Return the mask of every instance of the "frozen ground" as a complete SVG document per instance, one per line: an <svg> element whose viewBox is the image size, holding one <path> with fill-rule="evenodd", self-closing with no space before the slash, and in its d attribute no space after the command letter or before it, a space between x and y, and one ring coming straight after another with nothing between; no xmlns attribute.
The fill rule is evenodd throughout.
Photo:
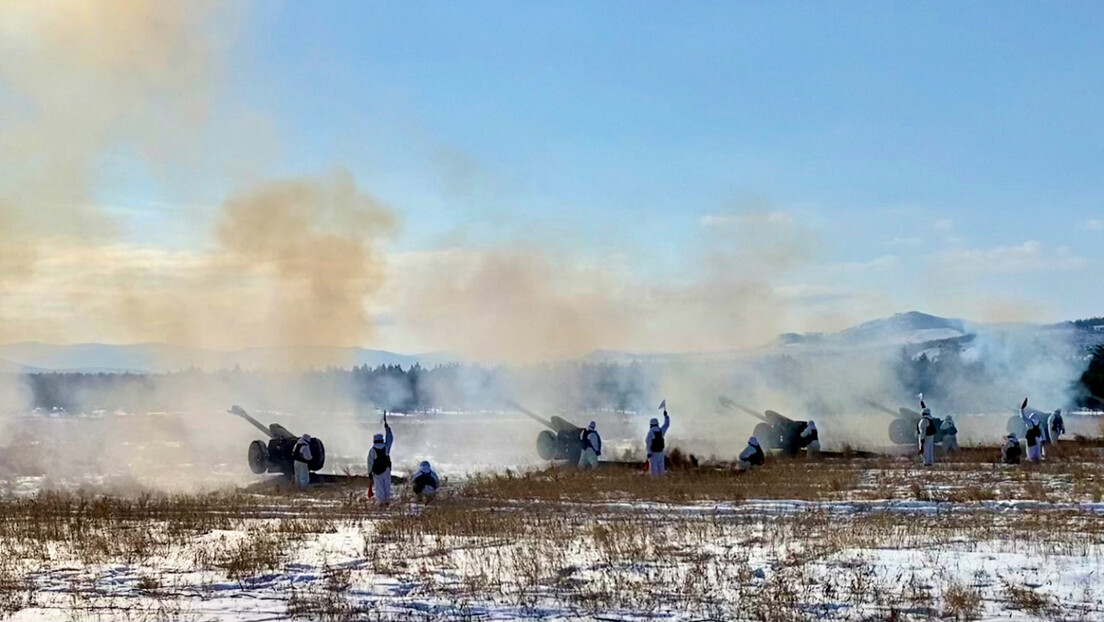
<svg viewBox="0 0 1104 622"><path fill-rule="evenodd" d="M1037 619L1104 620L1104 447L1094 443L1065 443L1056 459L1042 465L1009 467L995 463L996 449L971 448L927 471L910 456L863 459L840 457L816 463L779 459L751 474L733 474L722 464L674 471L659 483L630 468L609 467L592 474L548 469L532 458L528 444L539 429L526 420L494 417L473 427L471 415L394 419L399 446L435 458L450 481L432 506L414 503L400 486L400 502L381 511L355 485L325 485L300 494L273 480L263 485L244 468L244 447L255 435L243 422L216 418L197 422L174 414L100 415L83 418L29 418L9 433L9 448L0 455L0 611L14 620L591 620L714 620ZM379 425L375 419L354 422L330 438L332 471L360 471L357 445ZM505 451L484 429L487 425L521 441ZM311 422L274 413L268 416L298 430ZM631 449L633 421L626 421L621 441ZM456 452L488 457L461 466Z"/></svg>
<svg viewBox="0 0 1104 622"><path fill-rule="evenodd" d="M331 484L301 494L279 485L195 495L59 493L4 497L0 504L0 605L14 620L454 620L686 620L1051 619L1104 620L1104 508L1097 488L1102 480L1094 446L1070 446L1063 460L1031 469L996 467L979 450L931 470L917 469L909 459L832 460L817 464L780 460L755 473L737 475L716 467L675 472L657 483L628 468L607 468L598 473L550 471L476 477L450 484L430 507L414 502L400 489L400 501L387 510L374 507L357 488Z"/></svg>

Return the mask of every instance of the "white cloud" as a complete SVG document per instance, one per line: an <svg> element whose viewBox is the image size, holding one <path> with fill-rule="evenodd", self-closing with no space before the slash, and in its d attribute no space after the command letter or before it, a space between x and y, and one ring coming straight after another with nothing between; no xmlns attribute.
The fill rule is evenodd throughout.
<svg viewBox="0 0 1104 622"><path fill-rule="evenodd" d="M1104 220L1096 219L1090 219L1082 224L1082 228L1092 231L1104 231Z"/></svg>
<svg viewBox="0 0 1104 622"><path fill-rule="evenodd" d="M888 240L887 244L891 246L909 247L920 246L924 243L924 239L918 236L908 236L904 237L895 237Z"/></svg>
<svg viewBox="0 0 1104 622"><path fill-rule="evenodd" d="M1014 274L1041 271L1061 271L1082 269L1086 264L1086 260L1074 254L1072 250L1064 246L1046 249L1038 241L1030 240L1018 246L1001 246L988 249L957 249L945 251L933 256L934 261L943 269L954 272L1001 274Z"/></svg>
<svg viewBox="0 0 1104 622"><path fill-rule="evenodd" d="M940 219L935 222L933 226L936 230L943 231L951 231L954 227L953 220L949 219Z"/></svg>
<svg viewBox="0 0 1104 622"><path fill-rule="evenodd" d="M895 270L899 268L901 264L900 257L893 255L885 255L869 261L861 262L847 262L832 264L827 264L821 267L825 271L833 273L852 273L887 272Z"/></svg>
<svg viewBox="0 0 1104 622"><path fill-rule="evenodd" d="M769 211L755 211L736 214L707 214L700 217L699 222L700 226L707 228L730 227L748 223L765 223L786 225L794 222L793 214L787 212Z"/></svg>

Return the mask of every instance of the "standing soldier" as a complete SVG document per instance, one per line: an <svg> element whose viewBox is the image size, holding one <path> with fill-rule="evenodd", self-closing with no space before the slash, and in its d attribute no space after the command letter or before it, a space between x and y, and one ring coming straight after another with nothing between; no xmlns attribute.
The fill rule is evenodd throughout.
<svg viewBox="0 0 1104 622"><path fill-rule="evenodd" d="M1047 450L1049 454L1057 455L1057 444L1059 439L1065 432L1064 422L1061 413L1061 409L1057 409L1048 417L1046 429L1048 438L1047 439L1049 446Z"/></svg>
<svg viewBox="0 0 1104 622"><path fill-rule="evenodd" d="M942 443L944 448L947 453L952 453L958 451L957 434L957 428L951 416L949 414L942 422L940 430L942 434Z"/></svg>
<svg viewBox="0 0 1104 622"><path fill-rule="evenodd" d="M934 462L934 451L935 437L937 433L937 429L932 417L931 412L921 397L920 404L922 411L922 416L917 426L919 451L923 458L923 464L926 466L932 466Z"/></svg>
<svg viewBox="0 0 1104 622"><path fill-rule="evenodd" d="M1041 457L1041 449L1043 433L1037 417L1034 413L1028 414L1027 410L1028 398L1024 398L1020 408L1020 416L1026 428L1027 458L1028 462L1038 462Z"/></svg>
<svg viewBox="0 0 1104 622"><path fill-rule="evenodd" d="M312 459L310 447L311 437L305 433L298 439L293 447L292 453L294 464L294 476L296 484L299 489L305 489L309 486L310 480L310 475L309 464Z"/></svg>
<svg viewBox="0 0 1104 622"><path fill-rule="evenodd" d="M387 423L385 413L384 418L385 434L375 434L372 449L368 452L367 463L371 480L370 497L374 488L374 494L379 500L381 507L389 504L391 500L391 463L390 454L393 441L393 435L391 429Z"/></svg>
<svg viewBox="0 0 1104 622"><path fill-rule="evenodd" d="M582 431L581 436L582 450L579 463L579 468L596 468L598 465L598 459L601 454L601 438L599 434L596 430L596 421L591 421L586 429Z"/></svg>
<svg viewBox="0 0 1104 622"><path fill-rule="evenodd" d="M648 457L650 474L654 477L659 477L665 474L665 435L670 425L670 421L664 400L659 407L663 409L664 423L661 427L657 418L651 418L650 425L645 441Z"/></svg>

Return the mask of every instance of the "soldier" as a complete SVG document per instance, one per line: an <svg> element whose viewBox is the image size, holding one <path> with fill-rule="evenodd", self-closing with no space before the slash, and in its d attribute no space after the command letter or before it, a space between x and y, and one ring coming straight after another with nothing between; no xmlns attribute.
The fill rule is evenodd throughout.
<svg viewBox="0 0 1104 622"><path fill-rule="evenodd" d="M935 437L937 433L937 429L932 417L931 411L921 398L920 404L922 411L922 415L917 427L919 451L923 458L923 464L926 466L932 466L934 462L934 451Z"/></svg>
<svg viewBox="0 0 1104 622"><path fill-rule="evenodd" d="M1046 428L1048 448L1047 449L1048 454L1057 455L1057 444L1059 439L1065 432L1064 421L1061 413L1061 409L1057 409L1048 417Z"/></svg>
<svg viewBox="0 0 1104 622"><path fill-rule="evenodd" d="M1024 398L1020 410L1020 416L1026 428L1027 458L1028 462L1036 462L1040 460L1041 456L1041 449L1043 432L1040 426L1038 418L1034 413L1028 414L1027 411L1028 399Z"/></svg>
<svg viewBox="0 0 1104 622"><path fill-rule="evenodd" d="M1002 463L1007 464L1019 464L1021 459L1022 450L1015 433L1009 433L1006 438L1006 441L1002 447Z"/></svg>
<svg viewBox="0 0 1104 622"><path fill-rule="evenodd" d="M429 461L422 461L417 472L413 478L412 483L413 492L418 496L428 501L434 497L440 485L439 477L432 469Z"/></svg>
<svg viewBox="0 0 1104 622"><path fill-rule="evenodd" d="M801 434L801 438L808 442L806 451L807 459L811 460L819 457L820 447L818 433L815 422L810 420Z"/></svg>
<svg viewBox="0 0 1104 622"><path fill-rule="evenodd" d="M666 410L664 399L663 406L664 425L660 426L657 418L651 418L650 425L645 441L648 457L650 473L653 477L659 477L665 474L665 436L670 424L670 419Z"/></svg>
<svg viewBox="0 0 1104 622"><path fill-rule="evenodd" d="M765 455L756 437L753 436L748 439L748 445L741 453L738 458L738 466L739 470L744 471L749 470L754 467L763 465L765 462Z"/></svg>
<svg viewBox="0 0 1104 622"><path fill-rule="evenodd" d="M586 429L582 431L581 436L582 450L580 455L579 468L596 468L598 465L598 459L601 454L601 438L599 434L596 430L596 422L591 421Z"/></svg>
<svg viewBox="0 0 1104 622"><path fill-rule="evenodd" d="M944 448L947 453L952 453L958 450L957 435L957 428L951 416L949 414L942 422L940 430L942 434L942 443Z"/></svg>
<svg viewBox="0 0 1104 622"><path fill-rule="evenodd" d="M309 486L310 480L310 476L309 463L312 459L310 447L311 438L308 434L304 434L298 439L293 447L292 453L294 468L294 477L296 484L299 489L305 489Z"/></svg>
<svg viewBox="0 0 1104 622"><path fill-rule="evenodd" d="M393 434L385 419L384 423L386 436L382 434L375 434L372 449L368 452L367 463L372 486L370 493L374 488L374 494L379 500L381 507L389 504L391 500L391 463L390 454L393 441Z"/></svg>

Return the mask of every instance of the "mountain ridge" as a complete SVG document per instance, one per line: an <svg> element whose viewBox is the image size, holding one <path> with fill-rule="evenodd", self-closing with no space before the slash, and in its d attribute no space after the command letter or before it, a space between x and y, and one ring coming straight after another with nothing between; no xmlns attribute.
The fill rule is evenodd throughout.
<svg viewBox="0 0 1104 622"><path fill-rule="evenodd" d="M70 372L103 373L162 373L197 368L212 370L240 368L247 370L395 365L408 367L417 363L425 367L458 362L462 358L445 351L409 354L367 348L322 346L252 347L235 350L217 350L157 343L118 344L88 343L62 345L37 342L0 344L0 373ZM1090 348L1104 343L1104 331L1070 322L1047 324L997 324L977 323L914 311L908 311L864 322L833 333L784 333L759 348L710 352L641 352L600 349L571 360L594 363L661 362L686 359L702 360L735 358L753 353L799 351L803 348L824 348L907 347L918 351L937 344L962 343L971 339L980 331L1009 330L1070 330L1081 347Z"/></svg>

